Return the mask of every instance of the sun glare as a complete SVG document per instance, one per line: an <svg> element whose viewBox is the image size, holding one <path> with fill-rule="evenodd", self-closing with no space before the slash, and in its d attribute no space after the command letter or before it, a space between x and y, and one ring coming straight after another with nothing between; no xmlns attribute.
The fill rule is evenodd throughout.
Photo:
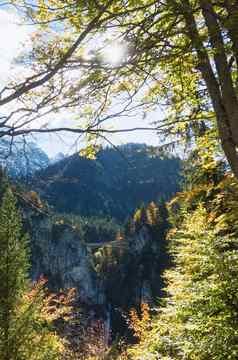
<svg viewBox="0 0 238 360"><path fill-rule="evenodd" d="M23 43L26 44L29 34L29 30L24 26L20 26L16 24L20 22L20 20L17 15L11 12L4 10L0 10L0 32L2 36L0 38L0 51L1 55L0 64L0 82L5 80L9 74L11 66L13 59L17 57L22 49ZM8 34L6 35L2 34Z"/></svg>
<svg viewBox="0 0 238 360"><path fill-rule="evenodd" d="M103 51L103 58L105 62L110 64L113 65L118 65L122 63L126 56L126 46L122 44L118 43L119 44L114 43L116 44L111 44L105 47L105 48Z"/></svg>

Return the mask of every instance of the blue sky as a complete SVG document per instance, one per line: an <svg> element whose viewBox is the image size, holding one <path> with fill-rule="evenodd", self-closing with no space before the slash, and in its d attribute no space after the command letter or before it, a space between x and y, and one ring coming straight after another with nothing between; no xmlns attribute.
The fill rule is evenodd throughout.
<svg viewBox="0 0 238 360"><path fill-rule="evenodd" d="M4 84L11 73L17 72L22 70L16 65L12 66L14 57L15 57L21 52L22 46L28 42L30 33L32 31L32 27L23 26L19 25L20 20L16 14L0 7L0 85ZM52 135L50 136L46 135L35 138L35 139L44 150L51 156L55 156L58 152L71 153L81 147L82 143L79 142L75 143L77 137L69 134L65 134L62 136ZM116 145L122 144L128 142L134 142L147 143L151 145L159 145L159 138L154 132L144 131L145 132L139 131L135 132L116 134L110 137L110 140ZM140 116L128 118L115 119L108 125L112 125L114 129L118 129L134 127L141 127L150 126L151 122L156 120L160 116L159 112L155 112L148 115L146 119L142 119Z"/></svg>

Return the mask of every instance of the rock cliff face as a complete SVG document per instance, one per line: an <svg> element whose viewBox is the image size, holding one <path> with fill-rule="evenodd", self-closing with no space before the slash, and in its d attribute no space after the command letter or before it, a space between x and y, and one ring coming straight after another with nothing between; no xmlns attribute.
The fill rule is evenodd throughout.
<svg viewBox="0 0 238 360"><path fill-rule="evenodd" d="M37 171L42 170L48 167L50 162L48 157L46 153L34 143L30 142L26 145L22 138L17 139L19 140L14 139L13 145L11 142L12 141L1 138L0 141L0 165L6 172L10 178L21 178L28 179Z"/></svg>
<svg viewBox="0 0 238 360"><path fill-rule="evenodd" d="M158 244L154 243L151 235L149 230L147 226L143 226L133 237L129 239L130 253L133 254L135 266L135 273L139 280L134 284L134 298L135 304L139 305L144 302L149 303L153 303L154 299L152 287L152 272L155 264L154 263L156 260L156 256L159 252Z"/></svg>
<svg viewBox="0 0 238 360"><path fill-rule="evenodd" d="M25 205L23 215L31 240L31 262L32 266L31 273L32 279L35 280L44 275L48 280L49 287L53 290L58 290L64 288L76 288L78 297L81 302L89 304L103 304L105 301L104 290L90 262L90 256L85 245L82 240L72 227L66 224L58 224L54 222L50 216L41 212L33 211Z"/></svg>
<svg viewBox="0 0 238 360"><path fill-rule="evenodd" d="M154 243L150 231L145 225L136 233L132 237L127 239L128 243L128 261L120 265L115 270L119 277L117 282L112 276L113 284L108 278L104 279L95 271L93 266L92 255L87 249L86 245L81 237L70 225L63 223L55 222L52 217L45 213L40 209L33 209L31 205L24 204L23 209L23 216L25 225L30 235L31 241L31 275L33 280L37 280L42 275L48 279L49 288L54 291L69 288L76 288L79 301L90 306L99 305L106 308L109 302L112 306L119 301L119 306L124 304L140 304L142 301L151 302L153 298L153 286L158 287L154 284L154 273L157 273L158 254L160 251L157 244Z"/></svg>
<svg viewBox="0 0 238 360"><path fill-rule="evenodd" d="M132 236L127 238L127 254L123 262L105 276L100 276L93 268L92 253L88 251L85 242L76 231L68 224L57 222L40 208L32 208L32 204L25 203L20 206L23 211L23 221L31 239L31 275L33 280L37 280L42 275L48 279L48 286L50 290L55 291L68 288L76 288L77 299L81 310L83 309L83 320L79 312L80 324L85 323L85 328L90 328L99 321L103 329L105 345L118 333L127 334L127 324L121 314L132 307L139 307L142 302L153 303L155 296L158 292L158 264L160 263L158 254L160 253L159 245L153 238L149 226L143 226ZM78 338L75 334L79 331L74 324L67 329L67 336L73 348L77 346Z"/></svg>

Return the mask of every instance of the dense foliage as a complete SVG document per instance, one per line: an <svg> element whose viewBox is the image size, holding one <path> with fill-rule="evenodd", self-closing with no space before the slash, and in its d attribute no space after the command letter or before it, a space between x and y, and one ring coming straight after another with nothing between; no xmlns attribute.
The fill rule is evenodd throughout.
<svg viewBox="0 0 238 360"><path fill-rule="evenodd" d="M127 316L131 308L139 309L145 301L152 305L156 302L158 297L162 295L162 289L163 283L161 276L165 268L168 266L169 260L166 249L165 235L168 229L167 213L164 204L157 205L152 202L146 207L142 207L137 209L134 215L118 233L114 241L110 243L105 243L94 252L93 260L95 269L104 284L106 297L106 302L110 309L111 317L111 322L112 338L120 337L124 337L129 341L133 341L133 333L129 327L128 329Z"/></svg>
<svg viewBox="0 0 238 360"><path fill-rule="evenodd" d="M65 223L71 225L74 230L79 234L82 240L86 243L99 243L97 244L108 242L115 240L118 232L120 231L121 227L116 221L111 218L103 217L82 217L78 215L70 214L64 214L58 213L53 216L53 221L57 224L61 224Z"/></svg>
<svg viewBox="0 0 238 360"><path fill-rule="evenodd" d="M69 304L72 299L73 293L58 298L52 295L47 295L45 288L46 281L43 278L31 286L28 277L29 262L28 257L28 247L27 238L22 233L20 215L16 208L14 196L8 187L2 201L2 205L0 211L0 323L0 358L3 360L57 360L64 350L64 344L55 332L53 325L55 319L62 318L69 313L70 308Z"/></svg>
<svg viewBox="0 0 238 360"><path fill-rule="evenodd" d="M237 359L238 354L237 341L237 278L238 274L237 249L237 183L231 175L221 176L216 174L214 182L200 181L200 186L195 186L177 196L170 204L170 213L173 226L169 234L169 243L175 266L171 269L165 272L167 298L164 300L165 304L158 308L158 315L151 321L145 336L139 345L129 350L126 356L130 359L187 359Z"/></svg>

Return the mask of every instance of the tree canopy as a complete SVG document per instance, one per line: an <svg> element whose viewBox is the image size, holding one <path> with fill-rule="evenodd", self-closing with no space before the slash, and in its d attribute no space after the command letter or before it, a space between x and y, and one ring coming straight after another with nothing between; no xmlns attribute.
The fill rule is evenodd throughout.
<svg viewBox="0 0 238 360"><path fill-rule="evenodd" d="M178 136L182 135L183 140L194 136L198 136L207 129L214 129L212 136L219 140L234 174L238 177L238 158L236 148L238 141L237 119L238 107L237 91L238 35L236 24L238 15L238 9L236 0L215 1L195 0L169 0L163 1L143 0L139 1L129 0L89 1L67 0L63 5L61 0L39 0L33 3L22 0L7 1L8 6L14 6L20 14L24 14L26 23L35 24L36 31L32 33L32 46L17 60L28 69L20 74L20 78L11 79L1 90L1 135L8 135L12 136L34 132L70 131L81 134L90 134L89 141L94 141L96 135L106 136L119 130L105 127L106 121L116 116L129 116L140 110L145 112L158 106L164 111L165 117L152 126L155 131ZM67 109L67 119L78 119L77 126L72 122L65 122L65 126L56 128L53 124L46 122L40 125L35 120L50 114L59 112ZM105 50L113 44L123 47L125 54L119 62L112 62L104 56Z"/></svg>

